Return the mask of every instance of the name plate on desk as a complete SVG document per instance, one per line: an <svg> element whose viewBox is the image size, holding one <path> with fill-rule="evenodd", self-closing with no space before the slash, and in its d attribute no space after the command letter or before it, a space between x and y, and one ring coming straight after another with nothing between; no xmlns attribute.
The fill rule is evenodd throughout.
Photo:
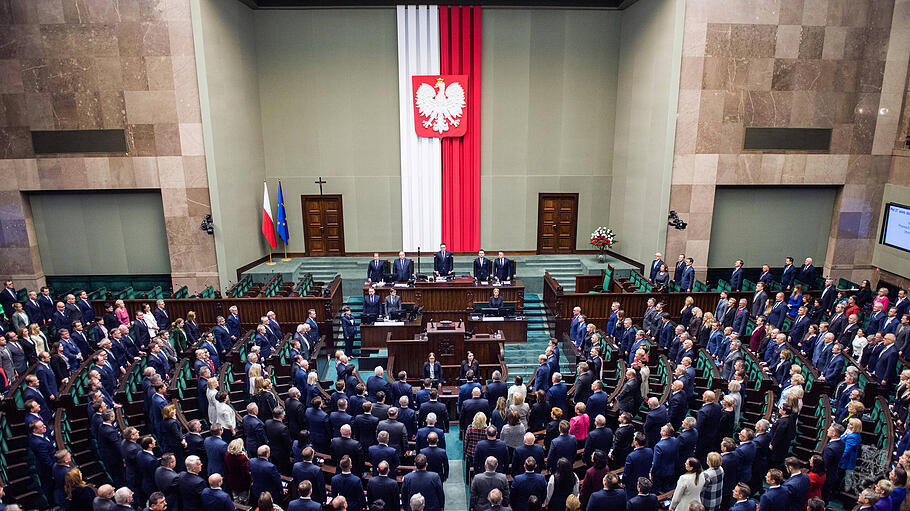
<svg viewBox="0 0 910 511"><path fill-rule="evenodd" d="M405 283L395 283L393 287L398 288L405 288L409 287L409 284Z"/></svg>
<svg viewBox="0 0 910 511"><path fill-rule="evenodd" d="M374 322L373 326L404 326L406 322L400 321L377 321L379 322Z"/></svg>
<svg viewBox="0 0 910 511"><path fill-rule="evenodd" d="M483 316L482 321L487 322L501 322L505 320L505 318L500 316L491 316L489 317L484 317Z"/></svg>

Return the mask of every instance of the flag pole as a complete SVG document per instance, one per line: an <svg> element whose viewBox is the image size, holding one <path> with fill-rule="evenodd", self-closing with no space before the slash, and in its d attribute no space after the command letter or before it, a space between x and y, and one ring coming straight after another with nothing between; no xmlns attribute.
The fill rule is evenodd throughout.
<svg viewBox="0 0 910 511"><path fill-rule="evenodd" d="M276 262L272 261L272 250L270 247L269 252L269 262L266 263L266 265L273 265L277 264Z"/></svg>
<svg viewBox="0 0 910 511"><path fill-rule="evenodd" d="M287 242L285 242L284 253L284 258L280 259L285 262L292 260L288 257L287 252Z"/></svg>

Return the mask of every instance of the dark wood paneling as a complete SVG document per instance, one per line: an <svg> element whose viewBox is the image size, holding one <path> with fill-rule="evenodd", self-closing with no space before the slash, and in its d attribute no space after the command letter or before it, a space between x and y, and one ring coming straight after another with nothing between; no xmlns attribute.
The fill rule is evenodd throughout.
<svg viewBox="0 0 910 511"><path fill-rule="evenodd" d="M578 204L578 193L562 194L540 193L538 208L537 252L541 254L574 253L577 228Z"/></svg>
<svg viewBox="0 0 910 511"><path fill-rule="evenodd" d="M464 282L451 282L441 283L417 282L415 286L404 288L395 288L397 293L401 298L403 304L412 304L416 307L424 307L424 314L432 312L455 312L474 311L474 302L488 302L495 286L485 285L476 285L471 281ZM513 280L512 284L499 286L500 294L506 303L516 303L516 312L523 312L524 286L522 280ZM391 286L376 287L376 293L383 301L392 288ZM364 285L363 292L367 293L368 286Z"/></svg>
<svg viewBox="0 0 910 511"><path fill-rule="evenodd" d="M345 256L344 242L343 211L342 197L339 193L335 195L301 195L305 241L305 256Z"/></svg>

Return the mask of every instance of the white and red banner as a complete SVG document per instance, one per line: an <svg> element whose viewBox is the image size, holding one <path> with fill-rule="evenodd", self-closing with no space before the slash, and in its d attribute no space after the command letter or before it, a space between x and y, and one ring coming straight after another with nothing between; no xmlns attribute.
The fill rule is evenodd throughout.
<svg viewBox="0 0 910 511"><path fill-rule="evenodd" d="M442 241L453 251L475 251L480 246L480 138L481 10L479 6L454 7L446 6L397 6L398 36L403 246L405 250L423 249L432 252Z"/></svg>
<svg viewBox="0 0 910 511"><path fill-rule="evenodd" d="M272 215L267 184L264 181L264 194L262 214L262 233L273 250L277 247L275 232L275 226Z"/></svg>

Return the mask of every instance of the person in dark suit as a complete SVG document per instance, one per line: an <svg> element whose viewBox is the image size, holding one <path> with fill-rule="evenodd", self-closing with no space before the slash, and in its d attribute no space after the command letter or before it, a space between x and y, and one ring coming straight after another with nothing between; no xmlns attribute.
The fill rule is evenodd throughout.
<svg viewBox="0 0 910 511"><path fill-rule="evenodd" d="M442 243L438 252L434 254L434 272L436 276L443 276L441 277L449 276L454 274L454 265L452 253L446 250L446 244Z"/></svg>
<svg viewBox="0 0 910 511"><path fill-rule="evenodd" d="M413 273L413 261L405 258L405 251L399 251L399 258L394 261L392 265L392 271L393 281L401 283L409 281Z"/></svg>
<svg viewBox="0 0 910 511"><path fill-rule="evenodd" d="M209 511L231 511L235 509L231 496L221 488L222 484L222 477L219 472L208 477L208 487L204 488L201 493L201 501L202 509ZM320 511L318 510L309 510L312 511Z"/></svg>
<svg viewBox="0 0 910 511"><path fill-rule="evenodd" d="M510 493L511 504L514 511L527 511L528 507L528 500L531 495L536 496L539 502L544 502L547 490L547 482L545 477L539 473L540 467L534 457L526 457L520 466L521 468L518 473L514 477ZM623 503L625 498L623 494ZM515 470L513 467L513 474Z"/></svg>
<svg viewBox="0 0 910 511"><path fill-rule="evenodd" d="M56 447L53 440L47 436L47 429L44 422L40 420L36 420L29 425L28 446L35 458L35 468L43 490L49 501L52 502L54 485L53 476L53 469L55 462Z"/></svg>
<svg viewBox="0 0 910 511"><path fill-rule="evenodd" d="M354 318L349 307L345 307L341 319L342 329L345 345L345 353L353 356L354 343L354 339L357 333L357 329Z"/></svg>
<svg viewBox="0 0 910 511"><path fill-rule="evenodd" d="M303 461L296 462L292 470L292 483L298 485L304 482L309 482L312 489L312 497L314 501L318 503L325 502L326 498L325 482L321 468L313 462L315 454L312 447L307 446L302 450L301 455Z"/></svg>
<svg viewBox="0 0 910 511"><path fill-rule="evenodd" d="M614 438L612 450L610 454L611 461L611 466L618 466L622 464L633 447L633 442L635 431L632 421L632 414L625 412L620 414L618 421L618 426L614 433Z"/></svg>
<svg viewBox="0 0 910 511"><path fill-rule="evenodd" d="M739 306L735 312L732 326L734 332L737 332L742 339L745 335L745 331L749 321L749 312L747 306L747 300L744 298L739 300Z"/></svg>
<svg viewBox="0 0 910 511"><path fill-rule="evenodd" d="M390 468L388 463L384 461L379 464L378 471L380 475L370 478L367 484L367 500L371 503L382 500L384 504L383 511L400 511L400 497L398 485L395 479L389 477L389 472Z"/></svg>
<svg viewBox="0 0 910 511"><path fill-rule="evenodd" d="M206 486L205 481L200 475L202 468L202 461L198 456L192 455L186 458L186 466L187 470L180 473L175 480L180 502L180 509L188 510L195 509L202 509L202 493Z"/></svg>
<svg viewBox="0 0 910 511"><path fill-rule="evenodd" d="M539 473L544 466L545 455L543 446L536 444L536 439L533 433L529 431L525 434L522 445L515 448L513 454L511 464L512 476L518 476L526 466L526 462L529 457L535 459L535 465L534 470Z"/></svg>
<svg viewBox="0 0 910 511"><path fill-rule="evenodd" d="M310 440L314 448L320 452L325 452L328 448L331 437L331 431L327 413L321 409L322 405L322 398L316 397L311 401L312 406L306 409L305 414L305 421L309 426Z"/></svg>
<svg viewBox="0 0 910 511"><path fill-rule="evenodd" d="M444 446L440 447L440 438L445 439L440 434L434 431L429 433L426 440L428 445L419 450L419 454L424 455L427 459L427 470L437 473L443 482L447 480L449 473L449 461Z"/></svg>
<svg viewBox="0 0 910 511"><path fill-rule="evenodd" d="M814 288L816 283L816 270L813 264L813 260L811 257L805 259L804 265L799 269L796 279L808 285L808 288Z"/></svg>
<svg viewBox="0 0 910 511"><path fill-rule="evenodd" d="M729 503L733 490L737 483L739 470L741 464L739 456L735 451L736 446L731 438L727 438L720 442L720 448L722 459L722 467L724 475L730 474L730 477L723 477L722 486L722 493L721 508L729 507Z"/></svg>
<svg viewBox="0 0 910 511"><path fill-rule="evenodd" d="M362 316L370 316L369 323L373 322L375 318L381 315L382 302L379 296L375 292L374 288L370 287L367 294L364 298L364 303Z"/></svg>
<svg viewBox="0 0 910 511"><path fill-rule="evenodd" d="M385 262L381 261L380 258L379 253L374 253L372 260L368 263L367 274L367 281L371 283L384 281L385 273Z"/></svg>
<svg viewBox="0 0 910 511"><path fill-rule="evenodd" d="M484 413L489 420L491 414L489 402L485 399L481 398L481 391L478 386L472 390L471 398L464 401L461 406L460 421L461 430L466 431L474 416L479 412Z"/></svg>
<svg viewBox="0 0 910 511"><path fill-rule="evenodd" d="M753 295L750 313L752 318L757 318L764 315L765 308L768 300L768 296L765 290L765 282L758 282L756 285L756 289Z"/></svg>
<svg viewBox="0 0 910 511"><path fill-rule="evenodd" d="M577 438L568 434L570 426L569 422L565 420L561 420L558 427L560 435L552 440L547 456L547 468L551 474L555 473L557 461L561 458L565 458L574 462L576 456L577 446Z"/></svg>
<svg viewBox="0 0 910 511"><path fill-rule="evenodd" d="M404 424L398 421L398 407L391 407L388 412L388 418L379 422L377 426L377 433L385 431L389 434L389 445L398 451L403 453L407 450L408 442L408 436L406 428Z"/></svg>
<svg viewBox="0 0 910 511"><path fill-rule="evenodd" d="M29 318L29 322L36 323L40 326L44 325L46 319L43 314L40 304L38 302L38 297L36 291L28 291L28 299L23 304L24 311Z"/></svg>
<svg viewBox="0 0 910 511"><path fill-rule="evenodd" d="M657 398L651 397L647 403L650 410L646 416L643 427L643 430L647 438L649 446L654 446L661 439L661 428L669 422L668 412L666 406L660 404Z"/></svg>
<svg viewBox="0 0 910 511"><path fill-rule="evenodd" d="M745 428L739 432L740 445L736 447L735 452L739 459L739 463L738 476L737 481L745 483L751 483L753 475L753 465L756 455L756 446L753 441L754 437L754 433L751 429Z"/></svg>
<svg viewBox="0 0 910 511"><path fill-rule="evenodd" d="M84 325L90 325L94 323L95 315L91 302L88 298L87 293L83 290L77 292L78 299L75 304L79 311L79 319L81 319Z"/></svg>
<svg viewBox="0 0 910 511"><path fill-rule="evenodd" d="M684 267L679 281L679 285L682 290L686 292L691 292L693 288L695 279L694 262L693 258L686 258Z"/></svg>
<svg viewBox="0 0 910 511"><path fill-rule="evenodd" d="M286 414L284 409L279 406L273 410L273 418L265 421L264 428L268 444L271 448L271 458L281 473L287 474L291 472L291 448L292 442L288 426L283 423Z"/></svg>
<svg viewBox="0 0 910 511"><path fill-rule="evenodd" d="M738 259L734 264L734 268L731 274L729 283L734 291L739 291L742 289L743 275L742 265L743 267L743 261Z"/></svg>
<svg viewBox="0 0 910 511"><path fill-rule="evenodd" d="M331 480L331 486L332 492L336 497L341 496L345 498L347 502L347 510L356 511L362 511L366 505L364 494L364 489L360 478L352 473L352 461L349 457L345 456L338 462L341 469L341 473L334 475Z"/></svg>
<svg viewBox="0 0 910 511"><path fill-rule="evenodd" d="M674 431L671 425L664 423L660 429L660 440L654 444L653 453L653 460L651 468L651 475L654 481L655 489L659 494L673 488L675 482L676 470L676 465L678 460L679 440L673 436Z"/></svg>
<svg viewBox="0 0 910 511"><path fill-rule="evenodd" d="M431 380L431 381L434 386L442 383L442 373L441 364L436 359L435 354L431 352L428 356L428 361L424 363L423 372L423 378Z"/></svg>
<svg viewBox="0 0 910 511"><path fill-rule="evenodd" d="M622 478L626 491L627 497L631 500L635 495L636 482L642 477L647 479L653 462L653 453L652 449L647 447L647 438L643 433L639 432L634 435L633 443L634 449L626 456Z"/></svg>
<svg viewBox="0 0 910 511"><path fill-rule="evenodd" d="M242 420L242 425L245 436L245 448L248 453L257 453L259 446L268 444L268 438L266 434L264 424L259 418L259 407L254 403L247 404L247 413Z"/></svg>
<svg viewBox="0 0 910 511"><path fill-rule="evenodd" d="M512 267L511 260L505 258L503 252L499 250L497 259L494 260L492 266L492 275L500 282L510 281L512 277Z"/></svg>
<svg viewBox="0 0 910 511"><path fill-rule="evenodd" d="M141 450L137 453L136 458L137 473L136 476L137 485L136 489L140 494L139 502L143 502L153 493L157 491L157 487L155 483L155 472L159 463L153 452L155 445L155 439L150 435L141 438L139 443Z"/></svg>
<svg viewBox="0 0 910 511"><path fill-rule="evenodd" d="M793 282L796 276L797 272L796 268L793 265L794 260L793 257L785 257L785 264L782 269L781 277L780 281L781 281L782 288L786 291L790 291Z"/></svg>
<svg viewBox="0 0 910 511"><path fill-rule="evenodd" d="M609 472L603 477L603 489L593 493L589 499L587 508L593 511L600 510L610 510L617 509L621 510L626 504L626 495L624 491L619 488L619 478L616 474Z"/></svg>
<svg viewBox="0 0 910 511"><path fill-rule="evenodd" d="M789 332L789 341L791 345L796 346L802 341L809 328L811 322L806 315L808 311L807 311L806 307L800 306L797 315L794 319Z"/></svg>
<svg viewBox="0 0 910 511"><path fill-rule="evenodd" d="M158 326L160 330L166 330L171 328L171 321L167 312L165 308L165 304L164 300L156 300L156 307L152 313L155 319Z"/></svg>
<svg viewBox="0 0 910 511"><path fill-rule="evenodd" d="M846 361L842 353L843 347L838 343L833 346L830 359L829 358L825 366L824 371L818 381L826 381L830 385L836 388L836 387L844 376L844 368Z"/></svg>
<svg viewBox="0 0 910 511"><path fill-rule="evenodd" d="M647 477L643 476L637 479L637 495L629 499L627 510L632 511L657 511L659 502L657 496L651 492L652 488L652 483Z"/></svg>
<svg viewBox="0 0 910 511"><path fill-rule="evenodd" d="M661 265L665 264L662 258L662 254L658 252L655 255L655 259L651 263L649 276L649 280L654 284L654 279L656 275L660 269Z"/></svg>
<svg viewBox="0 0 910 511"><path fill-rule="evenodd" d="M826 432L828 440L822 452L822 457L824 461L826 469L826 478L821 491L823 500L829 499L832 491L839 487L840 474L839 467L845 448L845 442L842 436L844 432L844 427L836 423L830 426Z"/></svg>
<svg viewBox="0 0 910 511"><path fill-rule="evenodd" d="M400 464L400 458L397 450L388 445L389 439L389 435L387 431L379 431L376 436L377 443L368 448L368 454L373 470L373 476L378 475L377 468L382 461L388 462L390 469L390 473L393 478L396 474L398 465Z"/></svg>
<svg viewBox="0 0 910 511"><path fill-rule="evenodd" d="M502 308L504 301L500 293L499 288L493 288L492 294L488 302L488 306L491 308Z"/></svg>
<svg viewBox="0 0 910 511"><path fill-rule="evenodd" d="M616 398L621 412L636 413L639 407L641 400L640 382L634 369L629 368L626 372L626 379L622 386L620 391Z"/></svg>
<svg viewBox="0 0 910 511"><path fill-rule="evenodd" d="M791 456L785 459L785 465L786 469L789 474L789 478L780 485L787 491L789 498L789 511L802 511L804 508L810 484L809 476L802 471L802 462L796 457Z"/></svg>
<svg viewBox="0 0 910 511"><path fill-rule="evenodd" d="M339 432L340 436L332 439L329 448L329 452L332 456L332 459L339 460L346 455L350 457L352 461L352 469L354 473L363 474L363 466L362 457L363 449L361 443L351 438L352 430L350 424L346 424L341 427ZM340 467L336 467L336 473L340 473Z"/></svg>
<svg viewBox="0 0 910 511"><path fill-rule="evenodd" d="M481 282L488 281L492 272L492 264L490 260L485 258L485 252L481 249L478 253L478 257L473 261L473 275L475 280Z"/></svg>
<svg viewBox="0 0 910 511"><path fill-rule="evenodd" d="M222 439L223 429L223 425L216 423L210 427L209 436L204 439L203 447L206 453L207 465L207 475L217 474L224 474L224 455L226 454L228 444Z"/></svg>
<svg viewBox="0 0 910 511"><path fill-rule="evenodd" d="M315 499L313 493L313 485L309 480L305 480L298 483L297 487L298 491L298 498L288 504L288 511L322 511L322 507L321 502L325 500L324 498L321 500Z"/></svg>
<svg viewBox="0 0 910 511"><path fill-rule="evenodd" d="M251 501L257 501L262 492L267 491L276 496L282 495L282 488L280 474L277 468L273 463L269 461L270 449L268 445L260 445L257 451L257 456L249 460L249 467L252 483L250 494Z"/></svg>
<svg viewBox="0 0 910 511"><path fill-rule="evenodd" d="M411 508L410 501L412 496L419 494L423 496L425 502L424 511L441 511L445 504L445 497L441 478L437 473L427 470L428 460L424 454L418 454L415 458L415 466L416 470L404 476L401 491L402 502L406 511L420 511Z"/></svg>
<svg viewBox="0 0 910 511"><path fill-rule="evenodd" d="M682 274L685 268L685 254L680 254L676 263L674 267L674 275L673 280L677 283L681 283ZM634 491L634 488L631 490Z"/></svg>
<svg viewBox="0 0 910 511"><path fill-rule="evenodd" d="M418 413L418 420L419 424L426 424L428 415L433 412L436 415L438 424L443 431L448 431L450 421L447 410L446 405L438 401L438 391L435 389L430 389L429 394L429 401L421 404Z"/></svg>
<svg viewBox="0 0 910 511"><path fill-rule="evenodd" d="M893 346L896 338L894 334L890 333L883 336L883 347L880 353L874 369L871 375L885 388L887 394L890 394L890 389L895 383L898 354L897 349Z"/></svg>
<svg viewBox="0 0 910 511"><path fill-rule="evenodd" d="M696 429L698 432L698 441L696 447L696 456L700 459L705 458L709 450L715 449L717 445L717 435L720 419L722 407L716 402L716 394L709 390L704 392L703 397L704 404L698 411L696 417Z"/></svg>
<svg viewBox="0 0 910 511"><path fill-rule="evenodd" d="M55 311L52 313L51 320L56 331L59 331L64 329L68 330L72 330L72 320L66 312L63 302L57 302Z"/></svg>
<svg viewBox="0 0 910 511"><path fill-rule="evenodd" d="M114 424L114 411L109 409L102 412L101 416L103 421L98 430L98 446L102 461L105 467L113 479L114 485L118 487L123 485L123 472L124 462L120 452L120 447L122 439L120 429Z"/></svg>
<svg viewBox="0 0 910 511"><path fill-rule="evenodd" d="M782 466L789 451L790 445L796 435L796 418L793 414L789 405L785 403L779 408L780 416L770 429L769 460L771 466Z"/></svg>
<svg viewBox="0 0 910 511"><path fill-rule="evenodd" d="M391 288L388 296L386 296L383 304L384 314L385 316L390 317L395 313L400 312L402 309L401 298L397 295L397 291L395 288Z"/></svg>
<svg viewBox="0 0 910 511"><path fill-rule="evenodd" d="M773 509L778 510L789 510L789 495L786 489L780 486L783 482L783 477L782 472L778 469L771 469L766 473L765 480L770 486L761 497L759 505L760 509L767 510Z"/></svg>
<svg viewBox="0 0 910 511"><path fill-rule="evenodd" d="M506 465L505 460L508 460L508 449L505 443L501 440L497 439L498 432L496 427L491 425L486 428L486 439L478 442L475 447L474 458L474 463L475 473L481 473L483 470L483 464L487 457L491 456L504 461L498 464L497 471L501 473L506 473ZM551 444L551 453L553 452L553 448Z"/></svg>
<svg viewBox="0 0 910 511"><path fill-rule="evenodd" d="M178 474L174 469L176 465L176 460L173 454L167 453L160 458L160 465L155 469L154 476L154 480L156 489L164 494L168 507L172 507L175 509L179 509L180 496L176 482Z"/></svg>

